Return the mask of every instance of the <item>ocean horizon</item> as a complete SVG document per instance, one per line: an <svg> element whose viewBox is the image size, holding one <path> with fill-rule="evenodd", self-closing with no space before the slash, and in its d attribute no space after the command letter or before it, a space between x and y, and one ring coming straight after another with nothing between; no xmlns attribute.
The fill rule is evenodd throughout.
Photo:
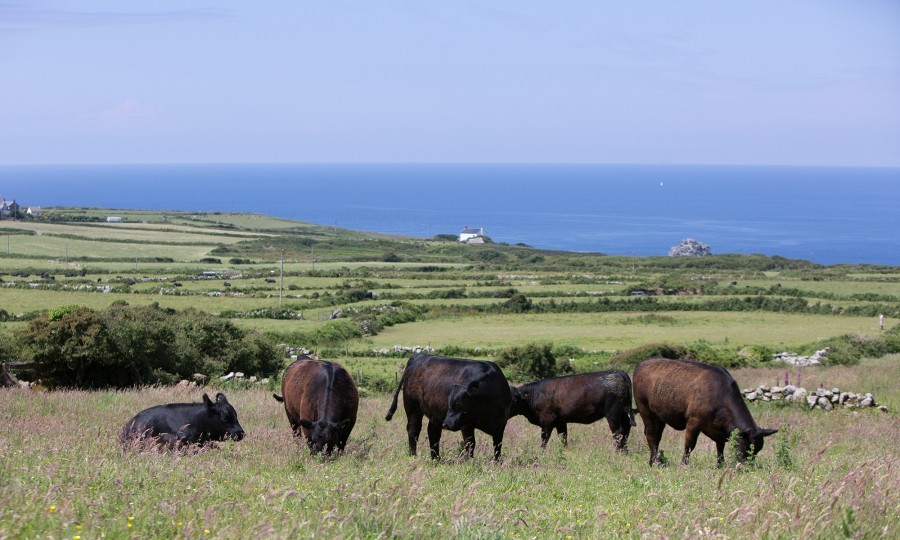
<svg viewBox="0 0 900 540"><path fill-rule="evenodd" d="M679 165L534 164L222 164L112 165L0 165L0 195L23 206L79 206L126 209L213 212L250 212L363 231L427 238L439 234L456 234L465 227L483 227L492 241L548 249L639 256L662 256L687 237L710 245L713 254L742 253L803 259L822 264L876 264L900 267L900 168Z"/></svg>

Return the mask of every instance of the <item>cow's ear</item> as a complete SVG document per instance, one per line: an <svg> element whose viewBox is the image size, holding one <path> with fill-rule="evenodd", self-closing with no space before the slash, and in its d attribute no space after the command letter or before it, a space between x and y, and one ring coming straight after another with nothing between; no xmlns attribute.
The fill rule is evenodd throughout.
<svg viewBox="0 0 900 540"><path fill-rule="evenodd" d="M475 395L477 392L480 385L480 382L477 380L472 380L468 385L467 390L467 394L471 395Z"/></svg>
<svg viewBox="0 0 900 540"><path fill-rule="evenodd" d="M778 429L760 429L756 432L761 436L766 437L774 434L778 432Z"/></svg>
<svg viewBox="0 0 900 540"><path fill-rule="evenodd" d="M303 419L299 419L301 420L298 420L298 424L307 429L312 429L313 425L311 421Z"/></svg>
<svg viewBox="0 0 900 540"><path fill-rule="evenodd" d="M206 393L204 393L203 396L203 400L204 404L208 407L212 407L214 405Z"/></svg>
<svg viewBox="0 0 900 540"><path fill-rule="evenodd" d="M285 402L284 401L284 398L276 393L273 393L272 395L275 400L281 403Z"/></svg>
<svg viewBox="0 0 900 540"><path fill-rule="evenodd" d="M216 398L216 403L228 403L227 400L226 396L222 393L217 393Z"/></svg>

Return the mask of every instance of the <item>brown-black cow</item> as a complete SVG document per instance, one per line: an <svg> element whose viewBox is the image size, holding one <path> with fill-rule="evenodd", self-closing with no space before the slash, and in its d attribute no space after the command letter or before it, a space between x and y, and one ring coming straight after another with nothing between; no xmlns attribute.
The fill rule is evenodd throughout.
<svg viewBox="0 0 900 540"><path fill-rule="evenodd" d="M415 455L424 415L429 419L427 430L432 459L439 459L440 438L443 429L462 432L467 457L473 457L475 442L474 430L479 429L493 437L494 460L500 459L504 431L508 420L512 397L508 382L499 367L491 362L417 354L410 358L394 395L386 420L390 421L396 410L399 392L403 390L403 402L407 417L407 428L410 454Z"/></svg>
<svg viewBox="0 0 900 540"><path fill-rule="evenodd" d="M717 466L722 466L725 445L732 433L737 431L738 459L743 461L759 452L764 446L764 437L774 434L777 430L760 428L753 419L733 378L725 369L697 362L662 358L650 358L639 363L633 375L635 401L644 425L644 431L650 450L650 465L661 464L658 448L666 424L677 430L685 430L682 465L687 465L700 433L715 441L717 450Z"/></svg>
<svg viewBox="0 0 900 540"><path fill-rule="evenodd" d="M303 357L290 364L284 372L282 382L282 396L272 394L276 400L283 403L288 420L296 437L305 436L307 445L312 453L324 452L328 456L336 449L338 453L343 452L348 438L356 422L359 400L357 386L345 368L336 363Z"/></svg>
<svg viewBox="0 0 900 540"><path fill-rule="evenodd" d="M541 446L545 448L554 427L565 446L567 443L567 423L591 424L605 417L612 432L616 447L620 452L627 452L627 442L631 427L635 425L632 406L632 383L627 373L620 370L607 370L545 379L512 388L513 400L510 416L522 415L531 423L541 428Z"/></svg>

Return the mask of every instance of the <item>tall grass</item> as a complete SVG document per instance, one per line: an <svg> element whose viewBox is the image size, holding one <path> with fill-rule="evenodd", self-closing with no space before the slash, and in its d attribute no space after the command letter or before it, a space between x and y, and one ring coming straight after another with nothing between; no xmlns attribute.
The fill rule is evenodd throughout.
<svg viewBox="0 0 900 540"><path fill-rule="evenodd" d="M164 402L200 400L200 389L148 388L137 391L35 393L18 390L0 390L0 537L186 537L195 538L276 537L378 537L555 538L711 536L740 537L897 537L900 422L895 415L876 411L827 413L796 408L753 408L760 426L790 428L790 467L785 466L777 435L767 442L754 467L716 469L714 445L702 436L689 467L650 468L640 420L631 435L629 456L616 455L606 423L570 426L570 446L564 450L554 438L546 451L539 450L539 430L519 417L509 422L501 464L491 463L489 438L479 432L475 459L458 458L460 435L444 431L442 463L428 459L424 432L419 457L406 456L405 416L400 412L390 424L383 420L389 397L365 397L346 454L336 459L315 458L293 440L282 409L265 390L228 390L248 438L194 454L123 452L115 441L121 425L141 409ZM667 429L661 446L676 464L681 453L682 435Z"/></svg>

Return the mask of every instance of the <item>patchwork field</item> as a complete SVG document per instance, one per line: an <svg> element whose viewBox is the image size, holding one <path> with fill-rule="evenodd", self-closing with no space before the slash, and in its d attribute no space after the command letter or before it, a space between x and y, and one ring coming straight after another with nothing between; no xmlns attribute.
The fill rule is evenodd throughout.
<svg viewBox="0 0 900 540"><path fill-rule="evenodd" d="M223 383L214 372L208 388L150 387L120 391L0 391L0 538L186 537L623 538L704 537L897 538L900 419L900 355L862 355L858 365L795 368L769 362L766 353L785 350L807 354L829 343L867 345L891 336L900 318L900 274L894 267L830 266L758 256L723 255L702 259L607 257L500 245L468 246L451 240L392 238L250 214L50 208L48 216L74 216L82 221L0 222L0 336L5 344L49 310L74 304L101 311L114 304L202 310L268 336L268 340L344 363L357 380L364 399L346 455L334 460L312 457L291 436L282 408L271 397L278 373L267 373L269 384ZM741 386L771 385L788 375L808 388L837 387L874 394L890 411L809 411L799 406L753 405L758 424L781 429L753 465L714 468L714 444L702 437L689 467L651 468L639 418L626 457L615 453L606 423L570 426L570 447L562 448L554 437L546 452L539 449L539 430L519 417L508 424L502 463L490 463L487 437L479 432L475 460L458 458L459 434L444 432L442 463L407 455L403 407L390 424L384 421L391 391L412 347L430 347L463 356L492 359L509 347L552 343L577 370L605 369L613 355L660 342L716 355L715 361L752 366L731 371ZM202 392L226 391L249 437L191 455L123 452L115 442L120 426L140 409L166 402L199 400ZM680 459L681 434L667 430L662 447L672 464ZM83 222L120 214L127 223ZM6 350L2 362L22 361L18 355ZM886 314L884 332L878 326L878 313Z"/></svg>

